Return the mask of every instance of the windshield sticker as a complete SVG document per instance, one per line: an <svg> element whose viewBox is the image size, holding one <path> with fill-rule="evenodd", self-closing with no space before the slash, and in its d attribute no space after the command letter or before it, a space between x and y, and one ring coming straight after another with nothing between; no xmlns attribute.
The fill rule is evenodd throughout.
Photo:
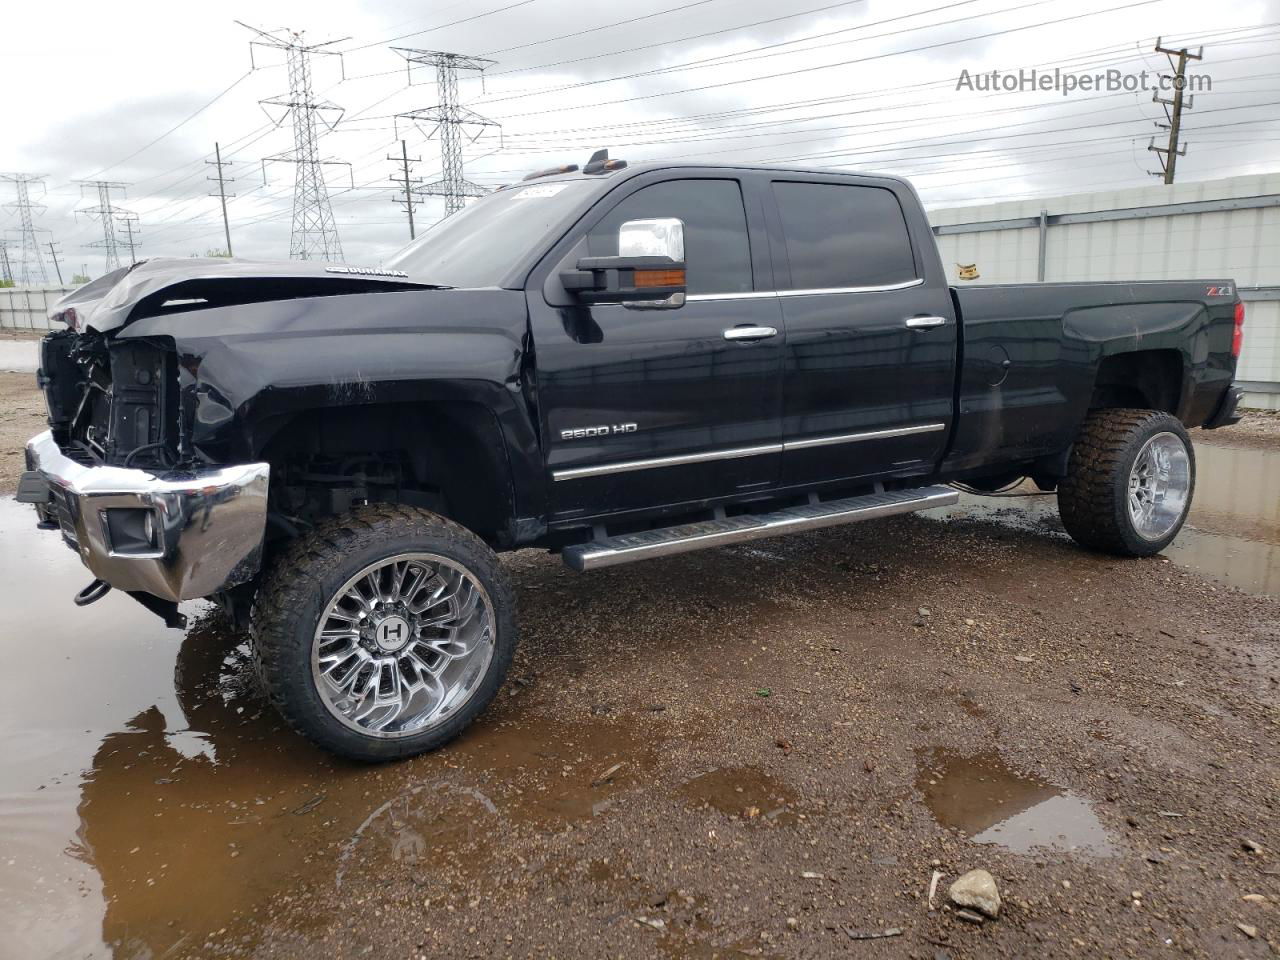
<svg viewBox="0 0 1280 960"><path fill-rule="evenodd" d="M513 199L531 199L551 197L562 191L568 185L564 183L550 183L531 186L524 188L513 195Z"/></svg>

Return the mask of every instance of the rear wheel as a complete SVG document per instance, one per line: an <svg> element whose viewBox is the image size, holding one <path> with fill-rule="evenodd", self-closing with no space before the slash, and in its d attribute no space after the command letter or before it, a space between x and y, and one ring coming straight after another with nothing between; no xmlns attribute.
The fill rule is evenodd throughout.
<svg viewBox="0 0 1280 960"><path fill-rule="evenodd" d="M506 675L517 641L512 587L495 554L472 533L435 514L412 508L374 504L330 521L293 544L267 574L254 609L255 646L265 684L274 704L294 728L327 749L358 760L385 760L434 749L456 736L488 705Z"/></svg>
<svg viewBox="0 0 1280 960"><path fill-rule="evenodd" d="M1091 412L1082 427L1069 460L1068 474L1058 486L1059 509L1065 529L1081 546L1127 556L1146 556L1160 552L1176 537L1186 518L1194 492L1195 472L1194 452L1186 430L1176 418L1160 411L1133 409L1108 409Z"/></svg>

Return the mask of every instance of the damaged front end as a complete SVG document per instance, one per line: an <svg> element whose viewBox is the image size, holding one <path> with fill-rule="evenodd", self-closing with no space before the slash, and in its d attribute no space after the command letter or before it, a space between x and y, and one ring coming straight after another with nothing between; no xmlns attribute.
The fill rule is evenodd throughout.
<svg viewBox="0 0 1280 960"><path fill-rule="evenodd" d="M97 579L76 598L83 605L99 598L111 587L123 590L176 627L185 622L177 610L178 601L206 596L253 579L261 563L269 471L265 462L226 467L208 464L195 455L181 428L177 352L169 338L115 339L108 333L65 331L52 334L42 341L38 381L46 397L50 429L27 444L27 471L20 484L18 498L35 506L41 527L58 530Z"/></svg>
<svg viewBox="0 0 1280 960"><path fill-rule="evenodd" d="M49 431L31 440L17 499L35 505L41 527L58 530L97 579L76 601L91 603L112 587L126 591L174 626L182 622L176 606L182 600L223 595L254 580L262 565L270 466L257 460L234 427L247 391L230 401L218 387L244 370L223 348L224 324L235 325L238 310L252 311L275 302L283 323L295 323L318 298L432 288L390 271L368 271L313 262L260 263L218 259L152 260L108 275L73 292L56 305L51 317L67 326L42 340L38 381L47 400ZM217 354L221 379L209 377L210 353Z"/></svg>

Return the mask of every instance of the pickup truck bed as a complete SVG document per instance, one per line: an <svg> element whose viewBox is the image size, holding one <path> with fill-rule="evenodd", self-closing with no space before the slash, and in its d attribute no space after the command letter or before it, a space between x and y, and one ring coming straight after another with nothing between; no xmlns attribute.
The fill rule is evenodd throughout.
<svg viewBox="0 0 1280 960"><path fill-rule="evenodd" d="M1065 452L1091 405L1153 407L1171 412L1187 425L1203 425L1219 409L1231 385L1236 362L1229 349L1236 300L1233 284L1210 280L1177 282L1055 283L969 286L952 289L962 335L956 430L941 471L966 471L998 459L1023 463Z"/></svg>

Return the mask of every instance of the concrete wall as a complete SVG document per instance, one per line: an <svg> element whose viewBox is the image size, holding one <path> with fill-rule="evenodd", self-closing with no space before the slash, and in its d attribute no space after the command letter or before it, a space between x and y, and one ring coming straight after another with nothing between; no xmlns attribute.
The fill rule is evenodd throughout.
<svg viewBox="0 0 1280 960"><path fill-rule="evenodd" d="M1247 404L1280 410L1280 175L1268 174L1168 186L1161 184L1140 188L934 210L930 211L944 265L954 284L961 285L956 264L977 264L980 276L976 283L1024 283L1039 280L1041 227L1036 222L1045 211L1043 280L1050 281L1233 279L1246 299L1245 343L1236 378L1248 387ZM1195 204L1191 211L1172 212L1169 205ZM1087 222L1070 222L1076 216Z"/></svg>
<svg viewBox="0 0 1280 960"><path fill-rule="evenodd" d="M63 296L77 288L70 286L47 286L43 287L24 287L0 288L0 328L11 329L45 330L53 328L61 328L61 324L51 324L47 316L49 309Z"/></svg>

